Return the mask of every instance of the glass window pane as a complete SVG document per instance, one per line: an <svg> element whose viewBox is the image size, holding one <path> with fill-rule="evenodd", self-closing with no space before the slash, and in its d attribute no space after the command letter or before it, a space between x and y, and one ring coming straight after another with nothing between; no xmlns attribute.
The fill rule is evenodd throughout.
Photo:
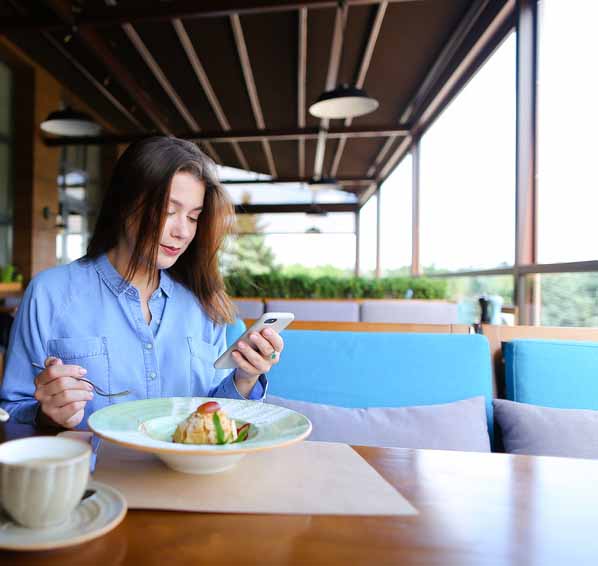
<svg viewBox="0 0 598 566"><path fill-rule="evenodd" d="M510 275L502 275L498 276L475 276L451 277L444 279L447 283L447 298L459 303L459 323L466 324L480 323L481 318L480 297L484 296L488 298L499 297L504 307L512 311L514 284L514 278ZM514 313L502 312L500 316L500 324L515 324Z"/></svg>
<svg viewBox="0 0 598 566"><path fill-rule="evenodd" d="M301 273L309 269L318 268L311 275L352 275L354 271L355 255L355 234L302 233L294 234L271 234L242 236L229 240L221 257L221 264L225 273L240 270L247 270L253 273L260 273L270 271L275 268L280 269L285 273Z"/></svg>
<svg viewBox="0 0 598 566"><path fill-rule="evenodd" d="M359 237L359 263L360 275L365 276L375 276L376 263L377 215L377 195L373 195L368 201L360 210L359 220L360 224Z"/></svg>
<svg viewBox="0 0 598 566"><path fill-rule="evenodd" d="M11 263L12 259L12 226L0 224L0 266L6 265L7 263Z"/></svg>
<svg viewBox="0 0 598 566"><path fill-rule="evenodd" d="M253 233L281 234L288 233L348 233L353 234L355 229L355 215L349 211L342 213L315 214L295 213L259 214L256 215L244 214L237 215L237 231L244 234Z"/></svg>
<svg viewBox="0 0 598 566"><path fill-rule="evenodd" d="M312 191L307 184L289 183L281 183L273 184L257 184L223 185L235 204L299 204L322 203L354 203L358 201L355 194L339 190L329 190L325 189Z"/></svg>
<svg viewBox="0 0 598 566"><path fill-rule="evenodd" d="M540 2L538 62L539 66L538 97L537 175L538 189L538 259L540 263L579 261L596 259L596 210L598 206L598 174L595 167L596 157L595 133L598 129L598 74L594 71L598 42L595 26L598 16L598 3L585 0Z"/></svg>
<svg viewBox="0 0 598 566"><path fill-rule="evenodd" d="M449 270L490 268L514 264L515 190L515 36L511 33L421 139L421 179L420 212L421 232L420 253L423 270L432 267Z"/></svg>
<svg viewBox="0 0 598 566"><path fill-rule="evenodd" d="M8 222L12 215L12 189L10 179L11 181L11 147L9 144L0 142L0 223Z"/></svg>
<svg viewBox="0 0 598 566"><path fill-rule="evenodd" d="M526 284L534 288L535 305L537 317L541 325L552 326L565 326L598 327L598 273L566 273L531 275L526 278Z"/></svg>
<svg viewBox="0 0 598 566"><path fill-rule="evenodd" d="M10 136L12 132L12 74L8 66L0 62L0 136Z"/></svg>
<svg viewBox="0 0 598 566"><path fill-rule="evenodd" d="M412 240L412 162L410 153L403 160L397 169L389 176L380 189L381 209L381 268L383 276L389 276L404 275L410 273L411 264Z"/></svg>
<svg viewBox="0 0 598 566"><path fill-rule="evenodd" d="M61 153L60 171L57 178L61 215L57 218L60 232L57 238L57 257L58 263L69 263L85 254L90 233L94 226L99 204L99 190L101 159L101 154L98 149L91 146L63 146Z"/></svg>
<svg viewBox="0 0 598 566"><path fill-rule="evenodd" d="M12 161L13 151L10 138L12 131L12 73L6 65L0 62L0 266L12 262L12 243L13 233L12 226L13 204L13 182Z"/></svg>
<svg viewBox="0 0 598 566"><path fill-rule="evenodd" d="M337 271L341 271L347 275L352 275L354 271L355 259L355 234L294 234L292 235L268 235L266 241L273 251L275 256L275 261L284 268L293 266L300 271L302 267L313 268L320 268L321 273L327 273L331 274Z"/></svg>
<svg viewBox="0 0 598 566"><path fill-rule="evenodd" d="M329 213L325 215L315 215L300 213L237 215L237 235L229 237L221 257L221 264L224 271L229 272L242 269L257 273L280 269L294 273L303 271L307 268L320 268L320 272L330 274L336 271L338 275L353 273L355 260L355 215L351 213Z"/></svg>
<svg viewBox="0 0 598 566"><path fill-rule="evenodd" d="M358 199L355 194L343 190L329 189L311 190L307 183L278 183L274 184L266 182L262 184L224 184L225 188L235 204L279 204L298 203L302 204L319 203L356 203ZM218 174L221 181L232 180L266 180L271 178L267 175L244 171L235 168L218 166Z"/></svg>

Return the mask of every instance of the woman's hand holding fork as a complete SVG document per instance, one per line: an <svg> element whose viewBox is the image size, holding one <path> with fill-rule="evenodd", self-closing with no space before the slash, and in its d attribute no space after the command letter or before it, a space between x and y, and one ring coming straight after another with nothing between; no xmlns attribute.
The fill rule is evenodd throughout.
<svg viewBox="0 0 598 566"><path fill-rule="evenodd" d="M81 422L84 416L85 404L93 398L93 387L88 383L78 379L87 373L85 369L76 365L64 365L60 358L50 357L45 360L45 369L38 374L35 379L35 391L34 396L40 403L40 416L45 416L53 424L66 428L73 428Z"/></svg>

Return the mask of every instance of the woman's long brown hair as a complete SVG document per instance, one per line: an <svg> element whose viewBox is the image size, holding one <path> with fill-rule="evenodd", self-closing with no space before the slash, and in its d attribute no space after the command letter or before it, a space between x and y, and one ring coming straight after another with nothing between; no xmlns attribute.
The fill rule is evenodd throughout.
<svg viewBox="0 0 598 566"><path fill-rule="evenodd" d="M218 251L234 223L234 206L218 180L214 163L194 143L172 137L149 137L130 145L116 163L111 182L104 197L93 235L88 246L86 258L95 258L117 246L120 239L126 237L125 227L132 228L136 235L135 246L124 278L130 282L139 269L148 269L152 277L157 277L157 258L162 230L165 223L172 178L179 172L189 173L205 184L205 197L194 239L168 272L172 277L190 290L197 298L210 318L220 324L234 321L234 307L227 295L218 264Z"/></svg>

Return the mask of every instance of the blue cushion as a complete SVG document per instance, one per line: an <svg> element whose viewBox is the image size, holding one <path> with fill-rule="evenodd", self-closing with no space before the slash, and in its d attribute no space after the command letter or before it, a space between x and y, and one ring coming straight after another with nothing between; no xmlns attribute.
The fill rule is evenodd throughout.
<svg viewBox="0 0 598 566"><path fill-rule="evenodd" d="M522 340L509 341L502 346L505 359L505 382L507 399L523 403L529 403L549 407L579 409L598 409L598 342L578 342L554 340Z"/></svg>
<svg viewBox="0 0 598 566"><path fill-rule="evenodd" d="M243 320L238 318L231 324L227 324L226 329L226 339L227 347L229 346L245 332L246 326Z"/></svg>
<svg viewBox="0 0 598 566"><path fill-rule="evenodd" d="M489 430L492 434L492 382L489 347L486 337L479 335L424 334L368 332L344 332L288 330L283 332L285 347L280 363L269 372L269 393L280 397L352 408L359 407L397 407L446 403L483 395L486 399Z"/></svg>

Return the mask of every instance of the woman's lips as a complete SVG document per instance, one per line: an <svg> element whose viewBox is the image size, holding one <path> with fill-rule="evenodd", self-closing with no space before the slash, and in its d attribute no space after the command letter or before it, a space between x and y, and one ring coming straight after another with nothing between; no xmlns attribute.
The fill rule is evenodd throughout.
<svg viewBox="0 0 598 566"><path fill-rule="evenodd" d="M169 256L175 256L179 254L180 250L180 248L176 248L160 244L160 246L164 253Z"/></svg>

